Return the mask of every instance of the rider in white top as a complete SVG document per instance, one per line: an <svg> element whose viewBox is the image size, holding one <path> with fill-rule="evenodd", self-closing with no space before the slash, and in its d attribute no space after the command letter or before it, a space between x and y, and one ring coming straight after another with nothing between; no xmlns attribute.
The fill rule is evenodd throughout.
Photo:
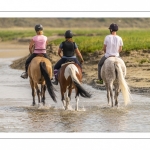
<svg viewBox="0 0 150 150"><path fill-rule="evenodd" d="M105 46L106 44L106 48L105 57L108 58L110 56L114 56L119 57L119 53L120 45L122 47L123 46L123 42L121 37L117 35L114 35L110 34L112 35L108 35L105 37L104 44Z"/></svg>
<svg viewBox="0 0 150 150"><path fill-rule="evenodd" d="M101 84L103 83L101 77L101 68L105 60L109 57L119 57L119 53L122 51L123 42L121 37L116 34L116 33L118 30L118 25L113 23L109 26L109 29L111 34L106 36L104 42L103 51L104 49L105 54L101 59L98 64L98 79L99 79Z"/></svg>

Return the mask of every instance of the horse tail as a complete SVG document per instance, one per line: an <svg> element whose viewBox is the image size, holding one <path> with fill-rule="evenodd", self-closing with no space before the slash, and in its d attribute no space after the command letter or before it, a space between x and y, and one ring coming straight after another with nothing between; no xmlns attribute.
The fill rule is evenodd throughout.
<svg viewBox="0 0 150 150"><path fill-rule="evenodd" d="M78 92L82 97L89 98L91 97L91 93L90 95L82 86L76 75L76 71L72 68L70 68L70 75L72 80L78 91Z"/></svg>
<svg viewBox="0 0 150 150"><path fill-rule="evenodd" d="M125 105L127 105L130 101L130 96L131 98L130 91L130 90L126 81L123 75L123 72L121 66L118 62L115 62L115 68L118 74L117 73L118 77L119 83L122 93L122 94L124 98Z"/></svg>
<svg viewBox="0 0 150 150"><path fill-rule="evenodd" d="M40 62L40 67L41 73L43 76L45 80L47 87L49 93L54 102L58 102L56 100L56 96L54 92L54 87L53 86L50 78L46 68L46 63L44 62Z"/></svg>

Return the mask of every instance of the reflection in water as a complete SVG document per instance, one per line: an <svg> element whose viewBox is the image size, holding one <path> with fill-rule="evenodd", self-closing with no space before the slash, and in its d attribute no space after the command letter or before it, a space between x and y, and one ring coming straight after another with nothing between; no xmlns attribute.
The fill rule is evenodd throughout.
<svg viewBox="0 0 150 150"><path fill-rule="evenodd" d="M107 106L106 90L98 90L86 85L84 85L86 89L92 93L92 98L87 99L80 97L79 106L79 112L74 111L75 105L74 93L72 94L71 107L72 109L65 111L62 106L61 98L60 97L59 86L54 86L57 90L56 93L58 102L55 104L47 92L46 93L46 106L42 107L34 106L36 107L31 106L32 100L31 90L28 79L26 80L19 77L22 71L18 70L10 69L9 64L11 63L10 59L0 59L0 92L1 90L0 99L0 132L62 132L60 133L69 132L78 132L82 133L89 132L87 133L98 132L150 132L150 119L148 114L150 113L150 104L149 97L142 95L138 95L132 94L133 99L131 105L125 107L121 93L119 96L119 107L111 108ZM36 103L38 102L36 98Z"/></svg>

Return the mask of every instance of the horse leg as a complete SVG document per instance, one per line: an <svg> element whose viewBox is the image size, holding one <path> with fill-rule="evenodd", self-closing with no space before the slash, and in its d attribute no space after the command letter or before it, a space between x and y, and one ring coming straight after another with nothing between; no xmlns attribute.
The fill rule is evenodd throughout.
<svg viewBox="0 0 150 150"><path fill-rule="evenodd" d="M30 79L30 84L32 91L33 102L32 103L33 107L35 104L35 90L33 80Z"/></svg>
<svg viewBox="0 0 150 150"><path fill-rule="evenodd" d="M62 86L60 84L61 94L61 99L64 109L66 106L66 104L64 96L64 92Z"/></svg>
<svg viewBox="0 0 150 150"><path fill-rule="evenodd" d="M33 86L32 90L32 94L33 100L32 104L34 107L35 103L35 90Z"/></svg>
<svg viewBox="0 0 150 150"><path fill-rule="evenodd" d="M42 105L45 105L45 97L46 85L41 85L41 97L42 101L40 101L44 104Z"/></svg>
<svg viewBox="0 0 150 150"><path fill-rule="evenodd" d="M40 96L41 94L37 83L35 87L36 88L38 99L38 103L40 103Z"/></svg>
<svg viewBox="0 0 150 150"><path fill-rule="evenodd" d="M71 101L71 98L72 88L67 89L69 90L68 95L68 96L70 99Z"/></svg>
<svg viewBox="0 0 150 150"><path fill-rule="evenodd" d="M119 88L119 84L116 84L114 85L115 89L115 97L114 95L115 102L115 106L119 107L118 106L118 98L120 90Z"/></svg>
<svg viewBox="0 0 150 150"><path fill-rule="evenodd" d="M78 107L79 97L79 93L77 89L75 87L76 95L75 97L76 101L76 106L75 110L78 111Z"/></svg>
<svg viewBox="0 0 150 150"><path fill-rule="evenodd" d="M113 98L114 100L113 95L113 85L111 84L110 83L109 88L111 100L111 107L113 107Z"/></svg>
<svg viewBox="0 0 150 150"><path fill-rule="evenodd" d="M107 82L106 85L107 95L108 105L110 105L110 92L109 87Z"/></svg>
<svg viewBox="0 0 150 150"><path fill-rule="evenodd" d="M64 95L66 103L65 110L68 110L69 102L70 102L70 98L68 96L68 91L66 89L66 93L65 91Z"/></svg>

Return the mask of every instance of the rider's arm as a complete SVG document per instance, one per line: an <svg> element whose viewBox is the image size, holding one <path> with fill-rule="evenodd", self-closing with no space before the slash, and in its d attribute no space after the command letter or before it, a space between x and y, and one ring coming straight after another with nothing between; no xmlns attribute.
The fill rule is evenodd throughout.
<svg viewBox="0 0 150 150"><path fill-rule="evenodd" d="M120 46L119 49L119 54L122 50L122 46Z"/></svg>
<svg viewBox="0 0 150 150"><path fill-rule="evenodd" d="M33 49L34 43L33 38L30 42L29 47L29 51L31 55L33 53Z"/></svg>
<svg viewBox="0 0 150 150"><path fill-rule="evenodd" d="M58 50L58 54L62 59L61 51L62 53L62 49L60 47Z"/></svg>
<svg viewBox="0 0 150 150"><path fill-rule="evenodd" d="M103 49L104 52L105 54L106 52L106 45L104 43L102 51Z"/></svg>
<svg viewBox="0 0 150 150"><path fill-rule="evenodd" d="M84 62L83 58L78 48L76 48L75 51L76 55L80 58L82 64Z"/></svg>
<svg viewBox="0 0 150 150"><path fill-rule="evenodd" d="M47 50L48 42L48 41L46 41L46 48Z"/></svg>

